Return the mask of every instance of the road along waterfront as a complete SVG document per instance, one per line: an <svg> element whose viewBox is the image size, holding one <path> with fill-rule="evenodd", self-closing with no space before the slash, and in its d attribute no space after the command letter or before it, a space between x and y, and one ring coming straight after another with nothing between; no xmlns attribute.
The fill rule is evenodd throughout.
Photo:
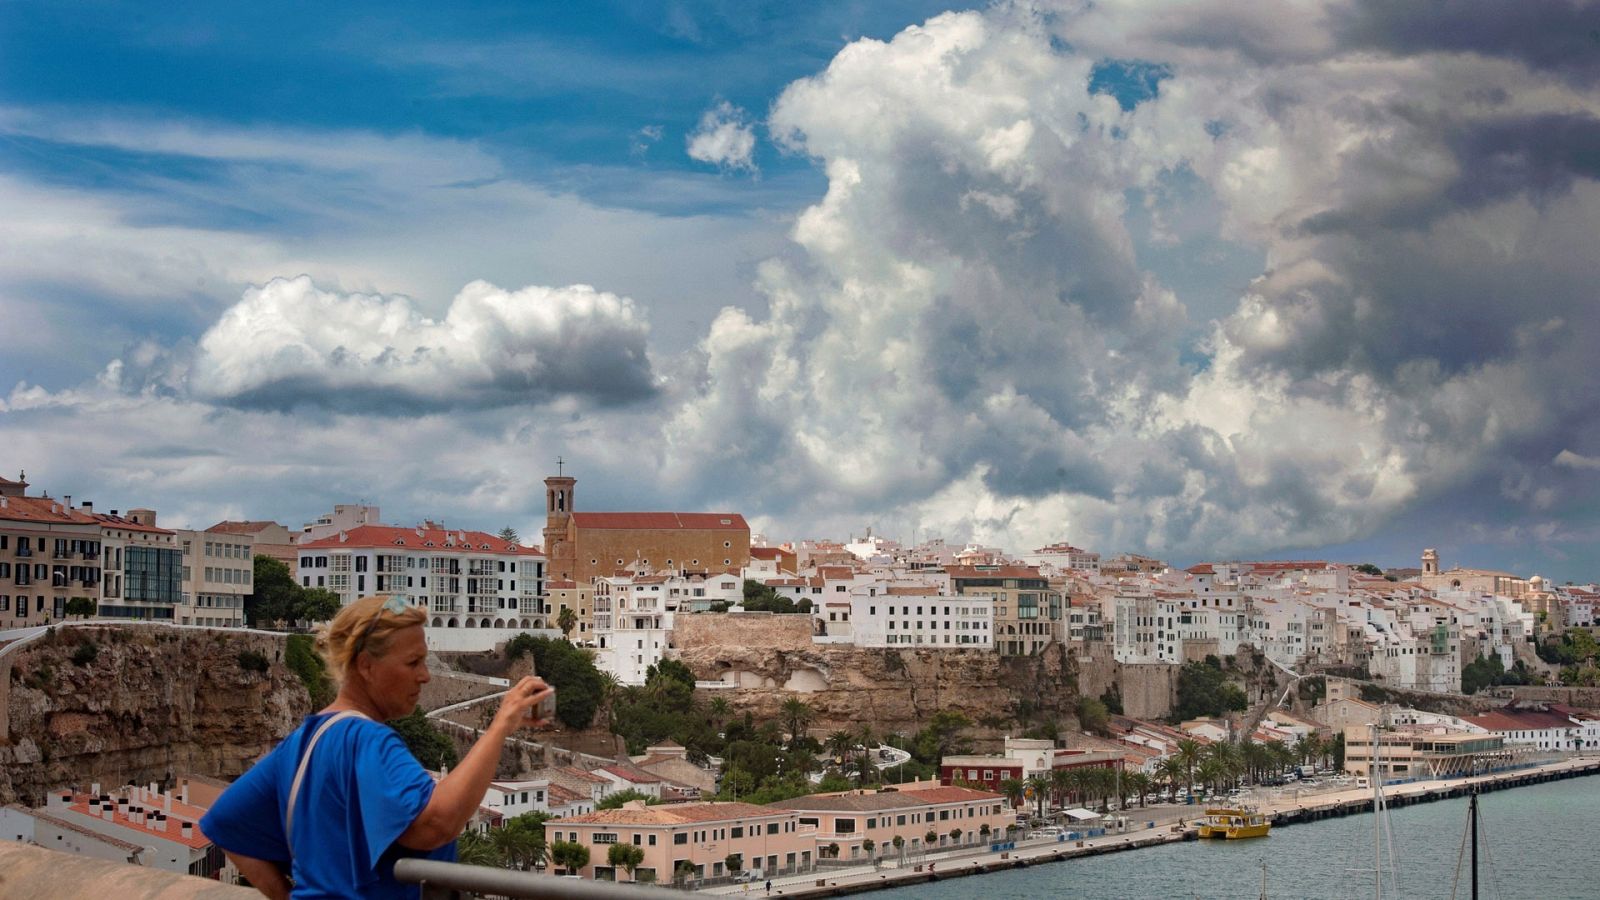
<svg viewBox="0 0 1600 900"><path fill-rule="evenodd" d="M1333 898L1371 896L1372 819L1358 814L1371 808L1370 790L1341 790L1310 797L1287 795L1260 804L1277 822L1270 838L1239 842L1193 842L1192 806L1182 830L1160 827L1069 843L1045 842L1022 844L1007 854L988 852L935 855L922 866L840 869L774 881L772 896L821 897L895 888L882 895L933 900L983 895L994 900L1011 897L1190 897L1257 896L1263 860L1267 863L1270 897ZM1431 800L1465 797L1473 785L1484 791L1519 788L1484 800L1484 811L1503 896L1589 897L1600 870L1587 834L1600 809L1600 793L1591 782L1565 780L1600 773L1600 759L1570 760L1476 778L1406 784L1386 790L1400 856L1402 892L1406 897L1448 897L1465 819L1465 801L1417 806ZM1588 843L1549 860L1542 857L1563 846L1545 835L1559 831L1562 838ZM1540 819L1550 797L1563 801L1556 820ZM1523 868L1537 866L1535 883L1525 880ZM741 893L741 885L711 892ZM1296 823L1317 823L1304 828L1284 828ZM980 882L966 875L990 874Z"/></svg>

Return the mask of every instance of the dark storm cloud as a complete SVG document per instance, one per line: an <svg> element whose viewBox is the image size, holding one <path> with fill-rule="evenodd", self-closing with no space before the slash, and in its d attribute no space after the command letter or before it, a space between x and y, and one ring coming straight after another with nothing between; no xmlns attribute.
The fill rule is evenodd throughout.
<svg viewBox="0 0 1600 900"><path fill-rule="evenodd" d="M1585 86L1600 80L1600 6L1586 0L1456 0L1449 2L1419 0L1361 0L1329 11L1329 22L1340 45L1353 49L1373 49L1404 56L1428 52L1463 52L1518 61L1530 67Z"/></svg>

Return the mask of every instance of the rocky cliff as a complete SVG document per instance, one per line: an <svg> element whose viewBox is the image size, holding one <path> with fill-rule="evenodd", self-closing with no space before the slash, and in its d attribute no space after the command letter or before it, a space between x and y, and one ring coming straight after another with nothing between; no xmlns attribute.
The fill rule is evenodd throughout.
<svg viewBox="0 0 1600 900"><path fill-rule="evenodd" d="M1065 729L1074 725L1078 694L1074 661L1058 646L1037 657L1004 657L985 651L910 649L865 649L846 644L812 644L809 617L748 614L680 616L674 634L675 655L695 672L697 679L723 682L734 687L707 689L705 695L725 698L738 716L748 709L758 720L782 720L781 705L788 697L800 697L817 712L810 729L817 734L869 725L879 734L916 732L940 710L960 711L981 726L975 733L979 749L995 746L1005 733L1018 734L1029 724L1053 720Z"/></svg>
<svg viewBox="0 0 1600 900"><path fill-rule="evenodd" d="M305 687L282 663L284 639L276 636L168 628L88 625L59 628L6 656L0 668L0 698L8 727L0 732L0 802L41 803L45 792L65 784L162 782L184 772L232 779L297 725L311 705Z"/></svg>

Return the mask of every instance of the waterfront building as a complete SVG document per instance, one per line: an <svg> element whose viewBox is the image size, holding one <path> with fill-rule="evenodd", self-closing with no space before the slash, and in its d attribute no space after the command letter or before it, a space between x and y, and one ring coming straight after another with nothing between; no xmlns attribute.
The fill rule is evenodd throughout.
<svg viewBox="0 0 1600 900"><path fill-rule="evenodd" d="M899 837L904 852L915 853L983 844L1015 821L1002 795L995 792L940 784L935 781L918 781L881 788L808 795L770 804L769 808L794 812L801 827L809 830L817 849L837 847L837 859L866 859L898 855L893 839ZM864 842L873 841L870 850Z"/></svg>
<svg viewBox="0 0 1600 900"><path fill-rule="evenodd" d="M1018 738L1006 736L1001 754L963 754L946 756L940 760L939 783L946 785L965 784L991 791L999 791L1001 783L1009 779L1024 781L1036 775L1048 776L1054 771L1081 768L1100 768L1120 770L1125 768L1127 755L1124 751L1097 751L1057 748L1053 741L1044 739Z"/></svg>
<svg viewBox="0 0 1600 900"><path fill-rule="evenodd" d="M26 841L59 851L161 869L165 871L236 882L236 873L197 825L210 804L189 796L187 785L173 792L161 793L156 785L130 786L104 793L96 783L88 793L64 790L49 794L44 809L29 809L15 804L0 808L0 839Z"/></svg>
<svg viewBox="0 0 1600 900"><path fill-rule="evenodd" d="M1479 715L1465 716L1461 719L1471 728L1498 736L1509 746L1523 746L1543 752L1577 751L1595 746L1596 732L1600 724L1581 717L1574 711L1561 707L1551 707L1543 709L1508 707Z"/></svg>
<svg viewBox="0 0 1600 900"><path fill-rule="evenodd" d="M1455 730L1435 725L1402 725L1380 730L1379 766L1385 782L1459 777L1495 770L1514 764L1520 757L1497 735ZM1345 753L1345 770L1352 774L1370 777L1373 771L1373 730L1372 726L1352 725L1344 729Z"/></svg>
<svg viewBox="0 0 1600 900"><path fill-rule="evenodd" d="M815 861L815 827L801 828L794 810L736 802L710 802L649 806L642 800L633 800L616 809L600 810L546 823L547 842L575 842L590 849L590 863L579 872L585 878L612 881L628 879L607 861L610 846L630 843L643 851L644 859L633 873L633 881L672 881L676 872L687 871L695 878L720 878L734 873L727 867L731 857L738 870L758 871L765 878L810 871Z"/></svg>
<svg viewBox="0 0 1600 900"><path fill-rule="evenodd" d="M552 632L543 599L546 560L538 548L524 546L484 532L448 528L430 521L413 528L370 524L298 544L301 586L329 589L346 604L366 595L383 594L397 596L428 612L428 644L435 650L487 650L525 631Z"/></svg>

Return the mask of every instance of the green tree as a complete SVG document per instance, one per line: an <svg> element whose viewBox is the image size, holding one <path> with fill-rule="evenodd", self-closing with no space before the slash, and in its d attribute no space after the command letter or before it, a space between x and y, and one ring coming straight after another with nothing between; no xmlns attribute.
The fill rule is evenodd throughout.
<svg viewBox="0 0 1600 900"><path fill-rule="evenodd" d="M245 597L244 610L250 627L268 627L291 618L300 588L294 581L286 564L269 556L258 554L253 559L252 593Z"/></svg>
<svg viewBox="0 0 1600 900"><path fill-rule="evenodd" d="M93 598L78 596L67 600L64 610L67 615L76 615L83 619L97 614L97 603Z"/></svg>
<svg viewBox="0 0 1600 900"><path fill-rule="evenodd" d="M1013 778L1008 778L1001 781L999 785L999 792L1005 796L1013 808L1021 805L1026 794L1026 786L1023 781Z"/></svg>
<svg viewBox="0 0 1600 900"><path fill-rule="evenodd" d="M1176 745L1176 757L1182 764L1186 777L1186 784L1189 792L1193 792L1195 779L1194 775L1196 766L1201 762L1202 746L1197 740L1185 738L1178 741Z"/></svg>
<svg viewBox="0 0 1600 900"><path fill-rule="evenodd" d="M300 588L295 598L292 613L293 620L308 622L325 622L331 620L338 613L342 606L339 596L333 592L322 588Z"/></svg>
<svg viewBox="0 0 1600 900"><path fill-rule="evenodd" d="M284 663L299 679L306 688L314 709L319 709L331 703L336 693L336 688L323 659L315 650L312 636L303 634L291 634L285 640Z"/></svg>
<svg viewBox="0 0 1600 900"><path fill-rule="evenodd" d="M1373 576L1383 576L1384 573L1382 569L1370 563L1363 563L1353 567L1353 570L1362 573Z"/></svg>
<svg viewBox="0 0 1600 900"><path fill-rule="evenodd" d="M1244 692L1229 681L1219 666L1191 662L1183 665L1179 671L1177 699L1173 720L1178 721L1208 716L1220 716L1229 711L1245 710L1249 704Z"/></svg>
<svg viewBox="0 0 1600 900"><path fill-rule="evenodd" d="M601 674L594 664L592 652L574 646L567 640L537 637L530 642L536 670L542 678L556 688L557 696L556 717L569 728L580 729L589 727L602 701L603 687Z"/></svg>
<svg viewBox="0 0 1600 900"><path fill-rule="evenodd" d="M563 606L557 616L556 622L564 637L570 640L571 633L577 626L579 620L576 612L571 606Z"/></svg>
<svg viewBox="0 0 1600 900"><path fill-rule="evenodd" d="M454 766L458 758L454 743L429 720L418 705L410 714L389 723L400 736L417 759L425 768L435 771Z"/></svg>
<svg viewBox="0 0 1600 900"><path fill-rule="evenodd" d="M796 697L791 696L784 701L781 708L781 713L788 726L788 733L792 741L803 735L806 727L816 714L810 705Z"/></svg>
<svg viewBox="0 0 1600 900"><path fill-rule="evenodd" d="M516 529L508 525L502 528L497 534L500 539L512 544L520 543L520 537Z"/></svg>
<svg viewBox="0 0 1600 900"><path fill-rule="evenodd" d="M550 859L558 867L565 870L569 874L576 874L590 862L590 850L581 843L564 841L558 841L551 844L549 850Z"/></svg>
<svg viewBox="0 0 1600 900"><path fill-rule="evenodd" d="M531 869L541 856L543 849L542 829L539 837L530 831L520 828L503 827L491 830L489 837L499 856L504 867L521 870Z"/></svg>
<svg viewBox="0 0 1600 900"><path fill-rule="evenodd" d="M724 862L725 867L730 873L737 874L743 870L743 858L741 853L732 853L725 857Z"/></svg>
<svg viewBox="0 0 1600 900"><path fill-rule="evenodd" d="M469 829L457 839L457 862L464 865L474 865L500 868L504 866L504 862L498 850L490 839L475 829Z"/></svg>
<svg viewBox="0 0 1600 900"><path fill-rule="evenodd" d="M617 843L610 846L607 852L607 863L614 867L623 869L632 880L635 871L644 859L644 849L629 843Z"/></svg>

